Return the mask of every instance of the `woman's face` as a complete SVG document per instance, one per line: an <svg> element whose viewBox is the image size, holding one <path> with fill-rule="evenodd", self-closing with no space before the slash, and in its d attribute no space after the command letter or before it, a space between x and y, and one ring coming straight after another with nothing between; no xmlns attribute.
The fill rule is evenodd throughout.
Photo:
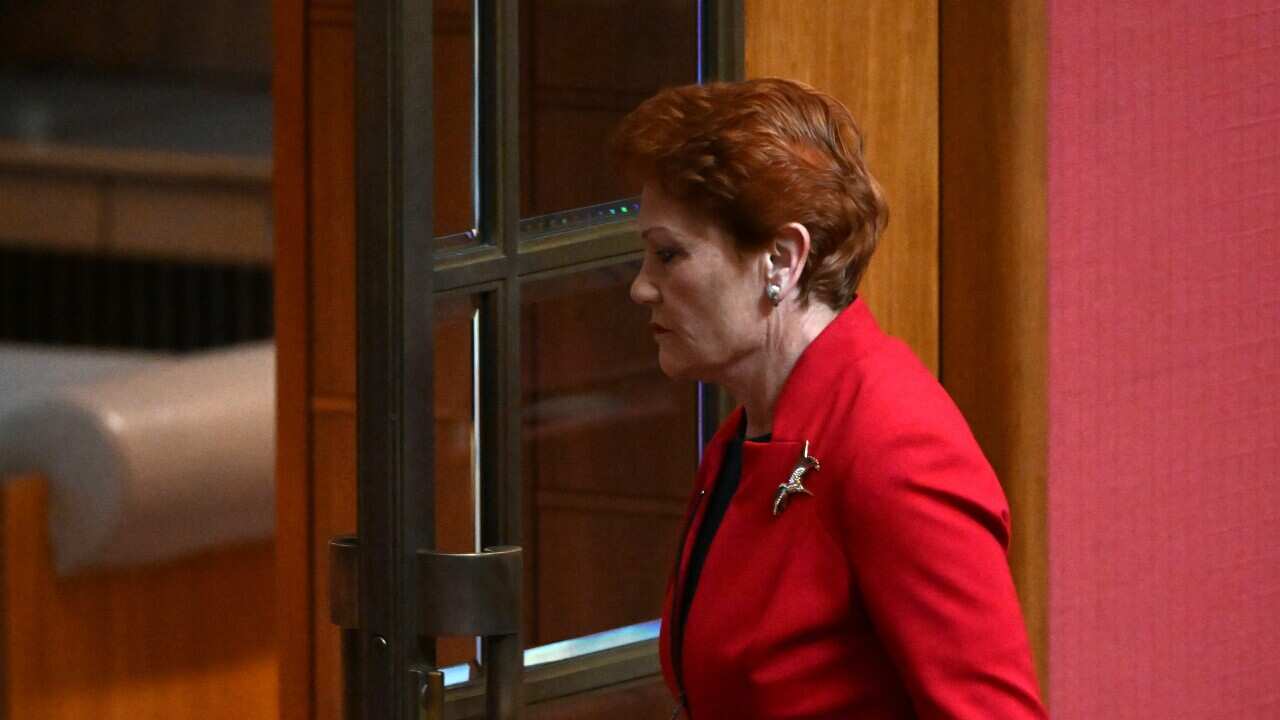
<svg viewBox="0 0 1280 720"><path fill-rule="evenodd" d="M653 183L645 184L637 221L646 248L642 266L630 288L631 299L650 308L651 329L659 348L659 363L664 373L673 378L719 382L726 372L763 346L766 313L764 253L738 253L731 238L719 227L686 210Z"/></svg>

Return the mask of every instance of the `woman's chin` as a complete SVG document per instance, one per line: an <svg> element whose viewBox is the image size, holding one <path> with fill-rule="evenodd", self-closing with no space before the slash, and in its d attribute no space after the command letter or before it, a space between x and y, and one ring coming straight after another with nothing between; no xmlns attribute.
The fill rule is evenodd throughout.
<svg viewBox="0 0 1280 720"><path fill-rule="evenodd" d="M658 364L664 375L673 380L682 380L686 379L685 374L688 368L688 363L684 361L673 353L663 349L660 346L658 354Z"/></svg>
<svg viewBox="0 0 1280 720"><path fill-rule="evenodd" d="M669 379L680 381L705 381L705 373L686 359L672 353L660 349L658 356L659 367Z"/></svg>

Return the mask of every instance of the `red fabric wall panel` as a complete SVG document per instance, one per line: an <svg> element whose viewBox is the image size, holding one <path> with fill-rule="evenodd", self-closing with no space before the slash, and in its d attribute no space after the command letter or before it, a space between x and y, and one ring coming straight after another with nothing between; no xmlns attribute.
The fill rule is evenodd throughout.
<svg viewBox="0 0 1280 720"><path fill-rule="evenodd" d="M1054 716L1063 720L1151 718L1280 718L1280 0L1127 0L1049 0L1050 424L1050 698Z"/></svg>

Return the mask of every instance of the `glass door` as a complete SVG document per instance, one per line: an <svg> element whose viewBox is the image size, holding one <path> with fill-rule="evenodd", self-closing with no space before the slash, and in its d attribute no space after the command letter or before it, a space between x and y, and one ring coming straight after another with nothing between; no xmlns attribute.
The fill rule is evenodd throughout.
<svg viewBox="0 0 1280 720"><path fill-rule="evenodd" d="M357 3L358 363L358 537L337 545L332 605L343 631L349 717L452 717L646 717L673 707L658 677L657 618L702 440L718 418L712 389L669 382L659 371L644 309L630 303L627 289L638 267L640 244L631 219L639 205L605 160L607 136L626 113L662 87L741 75L741 10L738 3L685 0L436 1L380 0Z"/></svg>

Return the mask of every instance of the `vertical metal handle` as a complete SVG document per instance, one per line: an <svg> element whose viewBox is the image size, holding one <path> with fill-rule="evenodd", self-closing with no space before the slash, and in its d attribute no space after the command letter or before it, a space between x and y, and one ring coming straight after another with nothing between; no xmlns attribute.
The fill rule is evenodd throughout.
<svg viewBox="0 0 1280 720"><path fill-rule="evenodd" d="M491 635L483 638L483 655L486 666L485 671L486 694L485 699L486 717L507 720L522 717L523 659L520 636L516 634Z"/></svg>
<svg viewBox="0 0 1280 720"><path fill-rule="evenodd" d="M359 539L354 536L338 536L329 541L329 608L331 621L340 628L343 687L342 716L343 720L359 720L362 714L361 699L361 675L359 621Z"/></svg>
<svg viewBox="0 0 1280 720"><path fill-rule="evenodd" d="M502 545L474 554L447 554L424 550L418 551L420 628L423 634L434 637L457 635L478 635L483 637L483 659L486 687L486 717L490 720L516 720L522 713L523 657L519 633L520 629L522 567L522 548Z"/></svg>
<svg viewBox="0 0 1280 720"><path fill-rule="evenodd" d="M483 638L483 660L486 691L486 717L492 720L517 720L522 714L523 657L520 635L522 549L506 545L471 554L449 554L418 550L419 632L430 637L478 635ZM362 713L359 614L359 539L353 536L341 536L330 540L330 619L342 632L343 720L359 720ZM419 699L419 719L444 720L444 674L435 669L415 669Z"/></svg>

